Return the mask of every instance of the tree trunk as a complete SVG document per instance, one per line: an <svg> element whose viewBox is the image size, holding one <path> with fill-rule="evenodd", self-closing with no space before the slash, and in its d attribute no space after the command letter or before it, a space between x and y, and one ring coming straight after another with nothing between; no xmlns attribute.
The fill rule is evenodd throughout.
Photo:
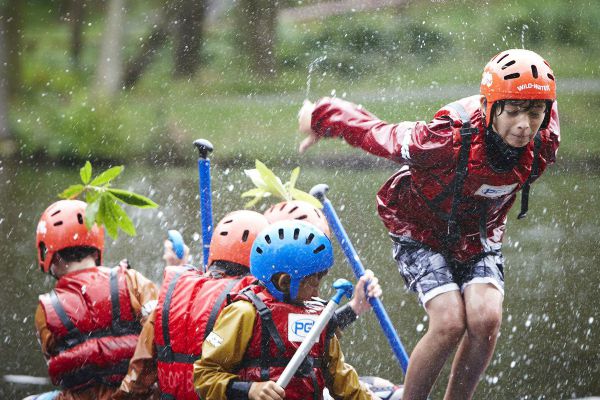
<svg viewBox="0 0 600 400"><path fill-rule="evenodd" d="M5 39L5 46L7 65L8 95L12 97L17 94L20 89L21 79L21 62L22 40L22 26L23 28L22 14L24 1L20 0L6 0L4 10L3 8Z"/></svg>
<svg viewBox="0 0 600 400"><path fill-rule="evenodd" d="M168 38L168 26L166 14L162 13L159 17L159 20L151 32L142 43L140 47L140 51L133 57L130 60L125 68L123 83L124 87L129 88L133 87L141 77L144 72L154 59L157 53L165 44Z"/></svg>
<svg viewBox="0 0 600 400"><path fill-rule="evenodd" d="M190 78L195 74L199 67L201 62L201 49L203 41L203 31L207 5L207 0L175 0L171 2L172 13L176 18L173 24L174 30L174 76L177 78Z"/></svg>
<svg viewBox="0 0 600 400"><path fill-rule="evenodd" d="M11 135L9 130L8 115L8 110L9 106L8 101L9 98L8 93L8 76L6 44L6 28L4 19L0 17L0 148L5 140L11 139Z"/></svg>
<svg viewBox="0 0 600 400"><path fill-rule="evenodd" d="M109 0L106 21L106 26L101 47L100 58L97 73L96 86L99 93L111 97L115 95L120 89L122 81L122 41L125 10L124 5L124 0Z"/></svg>
<svg viewBox="0 0 600 400"><path fill-rule="evenodd" d="M81 64L81 52L83 45L83 25L85 0L70 0L70 16L69 20L71 32L71 60L74 68L79 69Z"/></svg>
<svg viewBox="0 0 600 400"><path fill-rule="evenodd" d="M241 0L238 2L237 19L238 35L238 43L242 52L250 58L252 71L259 75L266 76L274 74L276 63L274 49L275 49L278 1L274 0Z"/></svg>

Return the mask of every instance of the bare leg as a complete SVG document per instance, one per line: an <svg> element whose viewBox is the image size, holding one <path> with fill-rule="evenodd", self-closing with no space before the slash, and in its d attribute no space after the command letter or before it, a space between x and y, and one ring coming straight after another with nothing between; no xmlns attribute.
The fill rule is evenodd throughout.
<svg viewBox="0 0 600 400"><path fill-rule="evenodd" d="M466 287L464 294L464 299L466 314L467 330L461 342L453 363L450 378L444 400L470 399L472 398L481 376L487 367L492 357L495 347L496 341L502 318L502 305L503 297L499 290L489 284L473 284Z"/></svg>
<svg viewBox="0 0 600 400"><path fill-rule="evenodd" d="M403 400L417 400L426 399L446 360L458 344L465 331L465 310L462 297L458 291L452 291L438 295L426 303L426 310L429 316L429 324L428 331L418 343L411 355L405 381Z"/></svg>

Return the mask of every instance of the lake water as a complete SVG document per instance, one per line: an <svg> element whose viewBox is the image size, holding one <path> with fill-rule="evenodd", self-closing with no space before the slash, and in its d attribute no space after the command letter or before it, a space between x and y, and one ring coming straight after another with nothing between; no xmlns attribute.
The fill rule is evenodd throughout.
<svg viewBox="0 0 600 400"><path fill-rule="evenodd" d="M516 221L516 212L511 213L504 247L506 290L503 324L496 352L476 394L480 399L563 399L600 394L600 259L600 210L599 199L600 175L596 172L577 171L567 172L556 168L533 186L529 216L523 221ZM40 272L35 261L35 228L40 214L62 189L78 180L78 171L55 166L0 162L0 251L3 255L0 270L4 288L0 292L0 375L19 374L46 376L45 364L36 340L33 319L38 295L52 289L54 280ZM376 169L304 168L297 186L307 191L316 183L328 183L331 189L329 196L364 263L378 275L384 291L383 302L408 352L427 330L427 319L415 296L406 292L391 256L391 244L376 214L374 197L378 188L394 170L386 165ZM133 239L121 234L117 241L107 240L105 258L109 266L126 257L136 269L158 282L162 275L162 243L168 229L178 228L193 251L195 264L201 259L201 249L196 166L188 168L133 166L126 169L115 185L149 196L162 206L157 210L129 210L139 234ZM403 377L375 318L368 314L343 334L342 344L348 362L354 365L361 375L376 375L400 383ZM215 223L227 212L244 206L240 194L252 186L239 167L229 169L216 163L213 169ZM25 386L0 381L0 398L13 398L49 389L41 386ZM351 271L337 247L336 265L324 282L328 288L337 277L351 277ZM449 369L447 365L432 393L432 399L442 398ZM290 167L274 170L287 180ZM332 293L330 289L324 289L323 298Z"/></svg>

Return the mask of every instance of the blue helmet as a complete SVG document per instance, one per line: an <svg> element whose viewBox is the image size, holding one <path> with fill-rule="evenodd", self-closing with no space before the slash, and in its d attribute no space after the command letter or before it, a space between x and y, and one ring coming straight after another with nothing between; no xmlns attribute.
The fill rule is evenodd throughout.
<svg viewBox="0 0 600 400"><path fill-rule="evenodd" d="M300 282L307 276L327 270L333 265L333 250L329 238L321 231L312 224L296 220L288 220L274 223L260 232L253 243L250 260L250 269L252 274L265 285L271 294L280 301L284 301L284 293L277 289L271 280L277 273L286 273L291 277L290 292L290 299L295 299L298 293Z"/></svg>

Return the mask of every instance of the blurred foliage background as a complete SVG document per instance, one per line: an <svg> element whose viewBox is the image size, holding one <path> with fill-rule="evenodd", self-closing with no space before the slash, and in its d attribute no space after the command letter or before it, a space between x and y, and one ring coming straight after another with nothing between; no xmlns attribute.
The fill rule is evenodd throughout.
<svg viewBox="0 0 600 400"><path fill-rule="evenodd" d="M48 159L65 163L87 159L124 162L183 163L194 159L191 143L197 137L208 137L216 146L220 160L232 163L250 163L255 157L271 163L298 163L296 114L302 99L334 94L362 104L389 121L428 119L443 103L477 92L482 67L495 53L507 48L526 47L546 56L557 75L563 132L561 156L571 162L582 162L588 167L598 164L600 141L593 125L600 108L600 47L596 44L600 33L600 9L595 1L529 0L498 1L400 0L340 1L210 0L3 0L1 17L0 136L2 154L31 159ZM360 158L359 153L325 142L309 154L307 162ZM313 60L327 56L313 68L310 90L307 94L307 69Z"/></svg>

